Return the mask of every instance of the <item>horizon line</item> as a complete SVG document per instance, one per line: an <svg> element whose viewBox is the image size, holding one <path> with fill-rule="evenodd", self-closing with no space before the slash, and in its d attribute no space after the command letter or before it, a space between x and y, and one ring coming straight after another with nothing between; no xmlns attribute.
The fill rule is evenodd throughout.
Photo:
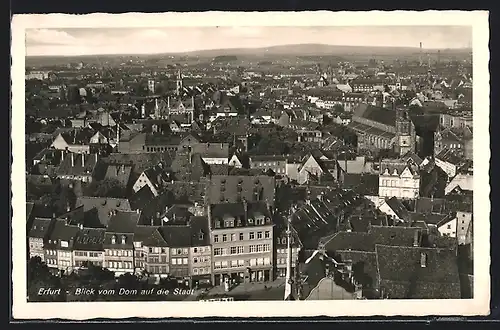
<svg viewBox="0 0 500 330"><path fill-rule="evenodd" d="M218 48L202 49L177 52L163 52L141 53L99 53L75 55L59 55L55 54L51 55L25 55L26 58L35 57L73 57L96 56L136 56L159 55L187 55L198 52L200 52L242 50L248 49L249 50L254 50L279 47L302 46L310 45L334 47L357 48L375 48L406 49L410 50L410 49L426 51L456 50L466 51L465 50L473 51L473 47L441 48L423 48L412 46L374 46L352 45L339 45L315 43L300 43L298 44L288 44L267 46L251 47L240 47ZM324 55L316 55L320 57ZM225 55L231 55L230 53Z"/></svg>

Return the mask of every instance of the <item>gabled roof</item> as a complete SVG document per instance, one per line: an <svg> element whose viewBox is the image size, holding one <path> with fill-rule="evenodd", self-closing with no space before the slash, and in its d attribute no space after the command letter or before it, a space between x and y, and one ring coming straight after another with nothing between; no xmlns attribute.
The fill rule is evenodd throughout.
<svg viewBox="0 0 500 330"><path fill-rule="evenodd" d="M387 205L388 205L398 217L400 219L404 220L408 220L409 218L409 213L405 206L395 197L389 198L391 199L386 200Z"/></svg>

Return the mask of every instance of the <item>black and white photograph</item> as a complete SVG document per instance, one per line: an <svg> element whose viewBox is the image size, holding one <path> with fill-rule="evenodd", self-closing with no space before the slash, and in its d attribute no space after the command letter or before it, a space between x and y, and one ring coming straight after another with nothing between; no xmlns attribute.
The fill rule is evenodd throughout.
<svg viewBox="0 0 500 330"><path fill-rule="evenodd" d="M486 313L489 305L489 93L487 12L443 12L441 20L426 20L427 12L367 13L342 18L341 13L291 13L305 21L272 15L274 22L264 18L265 13L206 13L197 13L187 24L183 14L165 13L177 19L158 19L163 14L140 14L129 20L123 15L21 15L12 49L24 52L13 59L13 125L14 283L20 303L40 318L42 309L55 318L64 308L66 317L84 318L79 309L95 316L147 317L155 308L140 310L129 303L168 303L178 314L158 306L154 317L181 317L184 302L207 303L188 310L203 316L234 316L244 309L244 316L285 316L293 306L293 315L357 315L356 305L360 299L375 307L374 315ZM310 310L309 301L322 301L317 310ZM251 307L255 301L270 303L269 307ZM427 300L428 306L417 305L410 304Z"/></svg>

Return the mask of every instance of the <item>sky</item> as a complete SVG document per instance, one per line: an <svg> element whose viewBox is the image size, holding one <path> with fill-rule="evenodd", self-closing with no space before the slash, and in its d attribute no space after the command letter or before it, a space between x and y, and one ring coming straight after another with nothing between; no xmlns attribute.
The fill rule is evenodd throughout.
<svg viewBox="0 0 500 330"><path fill-rule="evenodd" d="M149 28L108 28L26 29L26 56L63 56L105 54L141 54L172 53L211 49L269 47L269 46L312 43L317 44L352 46L419 47L419 42L423 43L423 49L463 48L472 46L472 28L467 26L366 26L340 27L336 26L320 27L266 27L262 26L232 27L171 27Z"/></svg>

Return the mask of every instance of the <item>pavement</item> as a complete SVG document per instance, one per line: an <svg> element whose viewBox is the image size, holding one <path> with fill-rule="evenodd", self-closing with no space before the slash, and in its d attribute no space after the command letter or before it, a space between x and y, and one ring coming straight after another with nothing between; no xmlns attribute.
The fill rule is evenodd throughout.
<svg viewBox="0 0 500 330"><path fill-rule="evenodd" d="M236 300L283 300L285 280L283 278L268 282L248 283L241 283L232 288L229 292L226 292L223 285L216 286L203 292L205 297L209 296L220 295L234 296ZM185 300L196 300L199 295L198 291L202 294L203 290L199 290L191 297L189 297Z"/></svg>

